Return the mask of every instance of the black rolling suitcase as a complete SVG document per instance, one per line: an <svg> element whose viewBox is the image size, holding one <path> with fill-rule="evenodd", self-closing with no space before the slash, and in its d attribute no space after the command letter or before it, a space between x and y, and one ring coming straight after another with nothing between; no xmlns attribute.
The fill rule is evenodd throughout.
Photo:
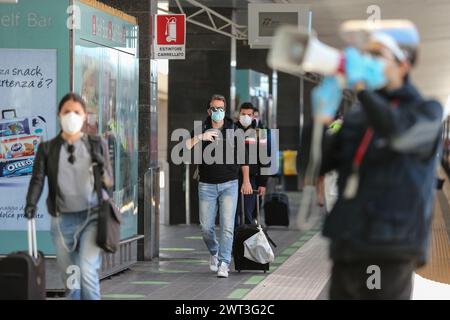
<svg viewBox="0 0 450 320"><path fill-rule="evenodd" d="M37 251L36 229L35 220L28 220L28 242L29 248L28 252L16 252L12 253L0 261L0 300L43 300L46 298L45 269L45 264L43 252Z"/></svg>
<svg viewBox="0 0 450 320"><path fill-rule="evenodd" d="M264 208L265 226L289 226L289 216L290 214L289 201L288 197L285 193L272 193L265 196L264 204Z"/></svg>
<svg viewBox="0 0 450 320"><path fill-rule="evenodd" d="M262 270L265 274L269 269L269 263L265 264L258 263L248 259L244 255L244 241L246 240L258 232L259 232L258 225L260 220L259 209L259 195L258 193L256 202L257 210L256 224L242 224L236 228L234 235L233 248L233 254L235 269L239 272L243 270ZM244 222L245 220L244 205L244 196L245 195L241 194L241 217L242 217L241 221ZM266 237L272 245L276 247L276 246L266 233Z"/></svg>

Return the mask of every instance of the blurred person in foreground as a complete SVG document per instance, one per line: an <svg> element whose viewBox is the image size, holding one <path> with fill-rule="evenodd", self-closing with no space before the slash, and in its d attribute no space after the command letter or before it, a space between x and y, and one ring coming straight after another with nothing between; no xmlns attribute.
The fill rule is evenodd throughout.
<svg viewBox="0 0 450 320"><path fill-rule="evenodd" d="M442 108L438 102L424 99L410 80L410 71L415 64L419 39L416 28L410 23L406 25L380 22L369 32L370 36L363 46L345 48L343 63L347 88L355 91L359 102L345 114L342 127L337 134L325 136L322 173L338 170L338 200L325 221L323 234L330 239L330 256L333 261L330 291L330 299L411 299L413 272L426 263L435 186L436 154L440 144ZM326 125L334 119L342 94L342 87L337 77L328 75L312 93L315 116L321 118ZM363 23L351 30L355 36L368 30L359 30Z"/></svg>
<svg viewBox="0 0 450 320"><path fill-rule="evenodd" d="M25 217L29 219L35 219L38 203L47 180L48 188L47 207L49 213L52 217L50 231L55 248L57 261L64 283L67 288L68 298L74 300L101 300L99 272L101 265L101 249L96 242L98 223L99 205L95 187L94 165L100 166L102 174L101 183L104 200L111 196L114 180L107 144L100 136L84 134L83 128L86 124L87 112L86 104L82 97L75 93L68 93L61 99L58 109L58 115L61 126L61 130L56 137L39 145L26 198ZM73 270L74 266L79 270L76 274Z"/></svg>

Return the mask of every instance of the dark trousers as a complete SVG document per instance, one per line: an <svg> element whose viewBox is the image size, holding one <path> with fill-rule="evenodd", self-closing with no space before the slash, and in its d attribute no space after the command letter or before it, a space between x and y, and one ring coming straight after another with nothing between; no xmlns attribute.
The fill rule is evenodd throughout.
<svg viewBox="0 0 450 320"><path fill-rule="evenodd" d="M334 300L407 300L411 299L412 288L413 284L413 273L416 267L415 263L411 261L406 262L402 261L374 261L342 262L334 261L332 269L330 292L329 299ZM378 266L379 273L375 271L377 268L372 266ZM377 282L377 273L379 277Z"/></svg>
<svg viewBox="0 0 450 320"><path fill-rule="evenodd" d="M256 215L256 200L257 198L255 193L250 195L244 195L244 207L245 219L245 223L248 224L252 223ZM242 213L241 209L242 203L242 195L239 191L239 194L237 208L235 222L235 227L238 226L241 219ZM250 175L250 182L254 191L257 189L256 178ZM239 183L240 188L243 182L240 176Z"/></svg>

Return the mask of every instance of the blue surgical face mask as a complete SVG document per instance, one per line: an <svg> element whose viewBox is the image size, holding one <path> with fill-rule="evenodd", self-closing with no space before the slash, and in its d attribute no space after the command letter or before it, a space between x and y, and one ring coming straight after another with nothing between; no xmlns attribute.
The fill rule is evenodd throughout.
<svg viewBox="0 0 450 320"><path fill-rule="evenodd" d="M211 114L211 119L216 122L221 121L224 119L225 115L225 111L222 111L218 110L216 111L212 111Z"/></svg>

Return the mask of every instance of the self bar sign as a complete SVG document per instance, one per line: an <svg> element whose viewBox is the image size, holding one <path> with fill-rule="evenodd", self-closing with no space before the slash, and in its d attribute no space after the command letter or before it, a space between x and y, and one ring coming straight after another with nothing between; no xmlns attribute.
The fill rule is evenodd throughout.
<svg viewBox="0 0 450 320"><path fill-rule="evenodd" d="M172 14L170 15L156 15L156 26L155 57L157 59L185 59L186 22L186 16L183 14Z"/></svg>

